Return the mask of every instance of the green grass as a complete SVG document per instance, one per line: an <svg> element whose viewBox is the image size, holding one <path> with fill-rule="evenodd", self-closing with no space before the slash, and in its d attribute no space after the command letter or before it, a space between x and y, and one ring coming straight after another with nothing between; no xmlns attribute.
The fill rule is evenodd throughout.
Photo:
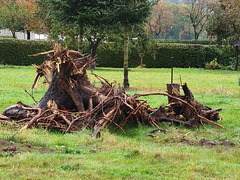
<svg viewBox="0 0 240 180"><path fill-rule="evenodd" d="M119 131L107 130L103 130L101 138L95 139L90 136L91 130L85 130L77 133L65 134L53 131L48 131L34 128L19 132L14 136L19 127L13 123L1 123L0 128L0 140L7 140L17 145L27 143L35 147L53 148L62 152L49 153L31 152L22 153L12 156L11 154L0 157L0 179L240 179L240 87L238 83L239 72L227 71L220 70L214 71L199 69L186 69L176 68L174 71L174 81L179 84L179 75L181 75L183 82L187 82L189 87L194 94L196 99L202 103L213 108L224 108L220 114L224 119L218 122L227 129L220 129L207 124L206 129L202 128L196 129L189 129L182 127L175 127L167 125L162 125L161 128L167 129L167 133L155 133L161 138L155 139L147 136L148 132L156 128L141 126L137 128L125 127L126 135ZM34 105L33 101L29 95L22 90L25 88L31 92L31 86L36 75L33 67L18 67L0 66L0 113L7 107L20 101L27 104ZM143 92L164 92L166 89L166 84L170 82L170 69L130 69L129 75L130 85L131 89L127 93L131 94ZM123 69L103 68L97 68L93 71L99 75L104 77L111 82L115 80L122 85L123 73ZM235 147L223 146L206 147L190 145L204 138L217 141L226 140L236 143ZM167 103L167 98L160 96L147 97L149 102L154 108ZM48 86L39 83L38 89L34 89L34 96L38 101L42 97ZM89 75L93 83L100 85L93 77Z"/></svg>

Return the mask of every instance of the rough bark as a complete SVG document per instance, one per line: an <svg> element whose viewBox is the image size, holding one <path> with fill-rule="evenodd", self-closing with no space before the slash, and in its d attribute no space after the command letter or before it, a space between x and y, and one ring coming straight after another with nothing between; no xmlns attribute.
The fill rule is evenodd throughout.
<svg viewBox="0 0 240 180"><path fill-rule="evenodd" d="M37 106L39 108L46 108L48 100L55 101L59 109L75 110L83 112L88 109L90 97L100 90L92 85L89 80L84 67L92 60L87 57L80 57L76 59L69 59L68 54L80 55L73 51L67 51L65 53L58 55L56 51L53 59L57 63L53 67L53 74L52 80L49 80L50 79L46 73L46 75L50 83L49 87L47 91L40 101ZM93 104L96 104L101 100L99 99L95 98ZM63 49L58 51L64 51ZM49 71L50 74L52 71Z"/></svg>
<svg viewBox="0 0 240 180"><path fill-rule="evenodd" d="M129 46L128 48L129 42L129 36L127 32L125 33L124 46L124 81L123 83L124 89L128 89L130 85L129 83L128 74L128 50Z"/></svg>

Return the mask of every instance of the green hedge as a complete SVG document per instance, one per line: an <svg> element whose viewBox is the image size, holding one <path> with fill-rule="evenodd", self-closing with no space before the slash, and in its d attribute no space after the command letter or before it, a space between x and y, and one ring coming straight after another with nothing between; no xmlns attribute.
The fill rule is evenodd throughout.
<svg viewBox="0 0 240 180"><path fill-rule="evenodd" d="M234 51L230 46L228 47L219 48L214 45L200 45L173 43L160 43L157 41L153 41L149 43L143 53L143 63L149 68L167 68L171 67L171 58L174 57L174 67L186 67L184 68L193 67L205 67L205 63L210 62L215 58L217 58L219 64L226 66L230 65L233 58L235 56ZM31 41L27 40L5 39L0 39L0 64L18 65L22 65L41 64L45 60L45 56L35 56L37 57L27 56L29 55L45 51L52 49L51 44L46 41ZM101 43L98 49L97 62L98 66L103 67L114 67L119 68L123 67L123 45L114 43ZM129 45L129 67L136 67L140 65L140 59L138 49L138 45L136 41L132 41Z"/></svg>
<svg viewBox="0 0 240 180"><path fill-rule="evenodd" d="M12 39L13 37L14 36L4 35L0 35L0 39L10 39L8 38Z"/></svg>
<svg viewBox="0 0 240 180"><path fill-rule="evenodd" d="M215 45L218 44L214 41L202 40L196 40L198 41L194 40L178 40L162 39L158 39L155 41L158 41L160 43L173 43L188 44L194 44L209 45Z"/></svg>
<svg viewBox="0 0 240 180"><path fill-rule="evenodd" d="M191 67L201 68L205 67L205 63L210 62L215 58L217 58L219 63L225 66L230 65L231 58L234 57L234 51L229 47L219 48L214 45L196 45L190 44L168 43L170 44L164 43L159 43L155 41L151 43L143 53L143 63L149 68L167 68L171 67L171 58L174 57L174 67L182 67L186 68ZM99 47L98 51L98 55L97 62L99 66L110 67L123 67L123 51L122 47L115 47L115 45L111 43L102 43ZM137 51L136 46L130 44L129 53L129 67L136 67L140 65L140 58Z"/></svg>
<svg viewBox="0 0 240 180"><path fill-rule="evenodd" d="M19 65L23 65L40 64L44 61L46 57L41 55L42 56L35 56L37 57L29 56L30 55L45 51L52 49L51 44L45 41L37 41L27 40L7 39L0 39L0 64Z"/></svg>

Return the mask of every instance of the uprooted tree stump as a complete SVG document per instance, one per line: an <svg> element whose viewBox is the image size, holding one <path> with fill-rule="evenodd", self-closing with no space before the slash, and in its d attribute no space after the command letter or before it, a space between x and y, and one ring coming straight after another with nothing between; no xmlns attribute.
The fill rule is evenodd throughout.
<svg viewBox="0 0 240 180"><path fill-rule="evenodd" d="M195 100L192 93L186 84L182 85L184 95L181 95L178 91L173 89L170 94L162 93L136 94L132 96L127 95L116 83L110 83L105 79L93 73L89 66L94 60L87 56L75 51L62 48L60 44L56 44L54 50L37 54L35 55L48 55L49 59L39 66L35 65L37 71L37 75L34 81L32 88L36 86L40 77L44 76L46 82L50 84L48 89L42 98L38 103L36 107L31 107L20 102L7 108L2 114L1 119L15 119L19 123L27 123L22 129L28 128L32 126L50 129L54 128L66 132L72 132L80 130L84 128L94 129L93 136L98 137L102 129L108 124L113 124L118 128L125 132L123 128L127 122L132 121L137 124L152 125L158 128L158 125L163 122L169 122L177 125L182 124L189 127L197 127L204 123L209 123L219 127L223 127L215 122L213 122L221 119L218 112L222 109L212 110L210 107L204 106ZM147 102L147 100L139 99L141 96L160 95L166 96L172 100L169 104L161 106L157 109L151 107ZM102 87L97 87L90 83L86 70L88 67L91 73L102 83Z"/></svg>

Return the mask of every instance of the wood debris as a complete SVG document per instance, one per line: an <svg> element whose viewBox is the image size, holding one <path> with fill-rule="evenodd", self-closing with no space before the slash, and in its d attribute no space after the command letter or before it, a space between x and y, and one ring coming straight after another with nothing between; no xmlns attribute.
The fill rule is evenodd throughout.
<svg viewBox="0 0 240 180"><path fill-rule="evenodd" d="M87 128L93 129L93 137L100 137L100 131L106 126L113 126L125 132L124 127L127 123L131 122L137 125L151 125L159 128L159 123L168 122L178 125L182 124L189 127L197 127L204 123L208 123L222 128L224 127L215 122L221 119L218 112L222 109L217 109L213 110L209 107L204 106L195 100L192 93L186 84L182 85L184 95L173 89L171 94L163 93L136 94L132 96L127 95L124 90L119 87L116 82L110 83L104 78L94 73L88 66L95 60L78 52L62 48L60 44L56 44L54 50L45 52L39 54L49 54L49 59L39 66L35 65L37 71L37 75L33 84L32 89L36 86L40 77L44 76L47 83L49 83L49 87L45 94L35 107L28 106L20 102L6 109L1 115L17 120L18 123L27 123L22 129L28 128L32 126L50 129L57 129L66 132L72 132ZM146 100L139 98L146 96L151 96L158 95L168 96L171 100L167 105L163 105L156 109L151 107ZM86 69L90 69L91 74L101 81L102 87L97 87L90 83Z"/></svg>

